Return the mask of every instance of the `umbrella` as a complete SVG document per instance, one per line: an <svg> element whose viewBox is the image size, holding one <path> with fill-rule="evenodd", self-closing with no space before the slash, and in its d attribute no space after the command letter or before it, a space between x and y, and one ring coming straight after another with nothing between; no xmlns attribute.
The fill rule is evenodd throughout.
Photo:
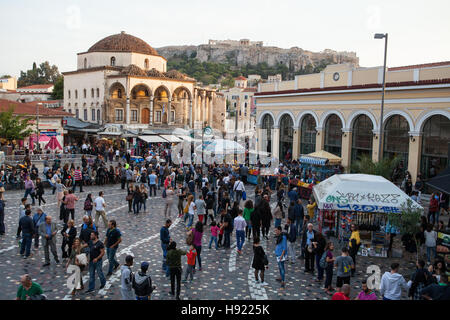
<svg viewBox="0 0 450 320"><path fill-rule="evenodd" d="M220 139L216 139L218 140L206 141L202 144L204 145L199 145L195 150L200 152L200 151L212 153L217 154L231 154L235 153L237 154L241 154L245 153L245 148L241 145L234 141L230 140Z"/></svg>
<svg viewBox="0 0 450 320"><path fill-rule="evenodd" d="M58 141L55 136L52 136L50 139L50 140L47 145L46 145L44 149L49 149L54 150L58 148L62 150L63 149Z"/></svg>

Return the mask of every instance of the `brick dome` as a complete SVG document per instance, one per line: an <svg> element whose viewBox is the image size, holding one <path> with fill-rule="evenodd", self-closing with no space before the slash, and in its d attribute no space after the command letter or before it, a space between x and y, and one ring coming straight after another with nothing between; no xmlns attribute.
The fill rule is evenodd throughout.
<svg viewBox="0 0 450 320"><path fill-rule="evenodd" d="M131 35L127 34L123 31L121 33L109 36L99 41L89 48L88 52L132 52L150 55L158 55L157 51L144 41L141 39Z"/></svg>

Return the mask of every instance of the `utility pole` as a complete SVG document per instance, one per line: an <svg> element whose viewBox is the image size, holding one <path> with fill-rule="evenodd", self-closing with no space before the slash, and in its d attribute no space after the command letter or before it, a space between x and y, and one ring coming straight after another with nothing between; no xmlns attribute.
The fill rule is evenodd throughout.
<svg viewBox="0 0 450 320"><path fill-rule="evenodd" d="M378 160L380 163L382 160L382 151L384 138L383 129L384 106L385 94L386 69L387 51L388 37L388 33L382 34L378 33L373 37L376 39L385 39L384 58L383 72L382 91L381 107L380 122L380 137L379 141Z"/></svg>
<svg viewBox="0 0 450 320"><path fill-rule="evenodd" d="M40 138L39 121L39 107L43 104L41 103L37 103L37 123L36 121L37 127L37 150L40 151Z"/></svg>

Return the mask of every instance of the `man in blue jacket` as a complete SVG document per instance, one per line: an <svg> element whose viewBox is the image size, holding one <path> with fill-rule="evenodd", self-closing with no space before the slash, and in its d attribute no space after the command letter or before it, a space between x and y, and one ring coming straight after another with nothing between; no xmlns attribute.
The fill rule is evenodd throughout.
<svg viewBox="0 0 450 320"><path fill-rule="evenodd" d="M163 259L162 268L166 273L166 277L170 276L169 272L169 268L167 265L167 258L166 260L167 254L167 248L169 244L171 241L169 228L173 222L169 219L167 219L165 225L161 228L160 233L161 249L162 247L163 253Z"/></svg>
<svg viewBox="0 0 450 320"><path fill-rule="evenodd" d="M275 228L276 240L276 244L275 253L277 260L278 265L280 274L280 278L275 279L278 281L281 282L281 288L284 289L285 287L285 264L287 249L287 238L286 234L282 232L282 230L281 226L279 226Z"/></svg>
<svg viewBox="0 0 450 320"><path fill-rule="evenodd" d="M294 207L295 217L295 227L297 234L299 237L302 230L304 217L304 210L301 199L298 199Z"/></svg>

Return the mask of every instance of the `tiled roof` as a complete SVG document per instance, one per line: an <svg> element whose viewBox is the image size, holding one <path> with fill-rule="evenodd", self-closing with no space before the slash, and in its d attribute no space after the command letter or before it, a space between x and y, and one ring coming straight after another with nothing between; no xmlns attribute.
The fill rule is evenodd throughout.
<svg viewBox="0 0 450 320"><path fill-rule="evenodd" d="M26 90L33 89L50 89L48 88L55 86L52 84L36 84L38 85L33 85L24 87L20 87L16 89L18 90L23 89L28 89Z"/></svg>
<svg viewBox="0 0 450 320"><path fill-rule="evenodd" d="M240 77L235 78L235 80L246 80L248 79L242 76L238 76Z"/></svg>
<svg viewBox="0 0 450 320"><path fill-rule="evenodd" d="M376 83L372 84L359 85L347 86L340 86L320 88L312 88L292 90L277 91L265 92L259 92L255 93L255 96L273 95L282 94L298 93L315 92L332 91L347 90L366 89L377 88L381 88L383 85ZM424 85L443 84L450 84L450 78L443 79L425 80L414 82L415 81L396 82L392 82L386 83L386 88L393 87L403 87Z"/></svg>
<svg viewBox="0 0 450 320"><path fill-rule="evenodd" d="M394 67L388 68L388 71L395 71L412 69L416 69L432 67L445 66L447 65L450 66L450 61L442 61L444 62L440 62L421 64L413 65Z"/></svg>
<svg viewBox="0 0 450 320"><path fill-rule="evenodd" d="M14 114L21 115L29 115L33 116L36 115L37 109L37 102L21 103L3 99L0 99L0 112L4 112L8 111L12 107L14 107ZM74 116L70 113L66 112L59 109L55 109L47 108L39 105L39 116Z"/></svg>
<svg viewBox="0 0 450 320"><path fill-rule="evenodd" d="M243 92L257 92L257 88L249 87L248 87L244 89Z"/></svg>

